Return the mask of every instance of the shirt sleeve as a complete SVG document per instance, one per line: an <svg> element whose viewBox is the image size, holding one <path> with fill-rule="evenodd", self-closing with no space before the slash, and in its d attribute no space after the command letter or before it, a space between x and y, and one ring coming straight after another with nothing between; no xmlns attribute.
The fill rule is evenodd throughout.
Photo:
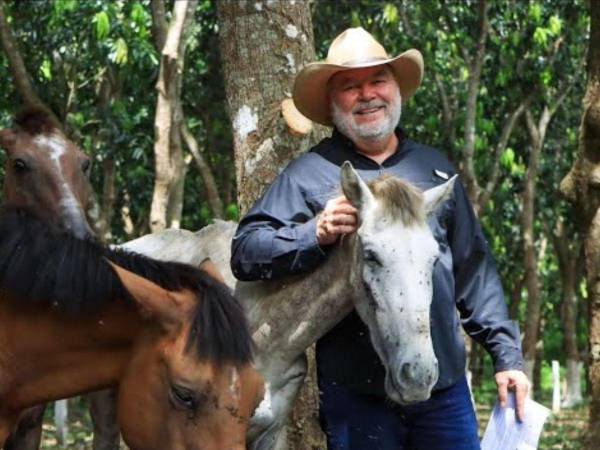
<svg viewBox="0 0 600 450"><path fill-rule="evenodd" d="M455 200L454 218L449 228L449 239L452 250L455 282L455 297L463 326L468 335L484 346L493 359L495 372L513 369L523 370L523 362L519 328L517 323L509 318L502 287L493 258L479 223L472 209L464 188L461 183L457 181L454 192Z"/></svg>
<svg viewBox="0 0 600 450"><path fill-rule="evenodd" d="M244 281L265 280L308 271L316 267L325 258L325 254L317 243L315 214L308 205L301 187L284 171L241 221L232 242L232 251L231 268L235 277Z"/></svg>

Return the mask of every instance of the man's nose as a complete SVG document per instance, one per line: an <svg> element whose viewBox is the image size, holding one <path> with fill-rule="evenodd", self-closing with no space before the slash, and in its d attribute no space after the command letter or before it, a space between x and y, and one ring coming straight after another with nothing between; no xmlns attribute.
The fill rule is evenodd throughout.
<svg viewBox="0 0 600 450"><path fill-rule="evenodd" d="M359 92L360 100L363 101L369 101L375 98L375 89L376 88L366 83L362 85L361 84Z"/></svg>

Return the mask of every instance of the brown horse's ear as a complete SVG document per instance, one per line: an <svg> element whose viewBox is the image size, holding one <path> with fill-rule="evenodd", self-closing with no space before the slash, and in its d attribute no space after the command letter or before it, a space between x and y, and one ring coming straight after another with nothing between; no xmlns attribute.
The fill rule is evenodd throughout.
<svg viewBox="0 0 600 450"><path fill-rule="evenodd" d="M205 272L212 277L221 283L226 284L224 279L221 273L215 263L207 256L199 265L199 269Z"/></svg>
<svg viewBox="0 0 600 450"><path fill-rule="evenodd" d="M17 139L17 136L14 130L10 129L4 129L0 131L0 147L7 151L11 151L14 147Z"/></svg>
<svg viewBox="0 0 600 450"><path fill-rule="evenodd" d="M169 291L152 282L121 267L109 261L108 261L128 292L130 293L143 316L155 319L165 326L170 326L179 323L179 316L178 314L180 307L176 297Z"/></svg>

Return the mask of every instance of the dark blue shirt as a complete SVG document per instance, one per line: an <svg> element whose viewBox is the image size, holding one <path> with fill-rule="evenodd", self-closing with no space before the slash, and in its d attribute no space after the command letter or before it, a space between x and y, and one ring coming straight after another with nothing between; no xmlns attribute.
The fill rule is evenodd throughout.
<svg viewBox="0 0 600 450"><path fill-rule="evenodd" d="M327 258L328 249L319 247L316 238L316 216L330 199L340 195L340 167L344 161L349 160L366 182L386 172L426 190L444 182L456 172L451 164L440 152L405 138L398 129L399 144L396 153L380 164L360 154L349 139L334 130L332 137L324 140L305 154L290 163L242 220L232 243L232 271L241 280L264 280L313 270ZM428 222L440 247L441 253L434 269L431 314L431 327L434 350L439 362L440 377L434 389L440 389L453 385L465 372L466 357L464 343L459 327L460 322L467 333L486 348L492 357L496 371L522 368L522 356L518 325L509 319L502 288L490 250L461 183L456 182L453 199L447 201ZM337 383L361 392L383 395L384 370L370 342L368 329L353 311L317 343L317 361L319 382Z"/></svg>

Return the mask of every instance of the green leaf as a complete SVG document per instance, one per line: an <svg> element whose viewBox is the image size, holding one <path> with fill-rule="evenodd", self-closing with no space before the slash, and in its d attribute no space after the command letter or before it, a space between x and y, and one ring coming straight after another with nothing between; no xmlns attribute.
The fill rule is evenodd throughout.
<svg viewBox="0 0 600 450"><path fill-rule="evenodd" d="M238 221L239 219L239 210L238 206L234 203L233 203L226 206L225 214L227 219L230 220Z"/></svg>
<svg viewBox="0 0 600 450"><path fill-rule="evenodd" d="M542 12L542 7L537 3L533 3L530 5L529 12L529 16L533 21L537 23L541 20Z"/></svg>
<svg viewBox="0 0 600 450"><path fill-rule="evenodd" d="M549 23L548 27L552 35L557 36L560 34L562 27L562 22L561 20L558 16L554 15L549 19Z"/></svg>
<svg viewBox="0 0 600 450"><path fill-rule="evenodd" d="M515 154L513 149L509 147L504 150L504 151L501 156L500 161L503 167L507 169L511 169L514 163L515 159Z"/></svg>
<svg viewBox="0 0 600 450"><path fill-rule="evenodd" d="M352 27L357 27L361 26L361 21L358 11L354 10L353 9L351 19L351 23Z"/></svg>
<svg viewBox="0 0 600 450"><path fill-rule="evenodd" d="M498 87L503 87L507 85L508 78L508 74L504 71L503 70L499 70L496 76L495 83L496 83Z"/></svg>
<svg viewBox="0 0 600 450"><path fill-rule="evenodd" d="M128 47L126 42L123 38L119 38L116 42L115 46L115 50L114 61L119 65L123 65L127 63L128 57Z"/></svg>
<svg viewBox="0 0 600 450"><path fill-rule="evenodd" d="M545 28L539 27L537 27L534 33L533 38L535 42L541 46L546 46L548 38L549 30Z"/></svg>
<svg viewBox="0 0 600 450"><path fill-rule="evenodd" d="M54 11L58 16L62 15L66 12L73 12L77 7L79 3L75 0L55 0L53 4Z"/></svg>
<svg viewBox="0 0 600 450"><path fill-rule="evenodd" d="M107 13L102 11L95 15L93 20L96 25L96 35L99 40L103 40L107 37L110 30L110 21L109 17Z"/></svg>
<svg viewBox="0 0 600 450"><path fill-rule="evenodd" d="M43 77L47 79L48 80L52 80L52 65L49 59L45 58L40 67L40 71Z"/></svg>
<svg viewBox="0 0 600 450"><path fill-rule="evenodd" d="M540 74L540 79L544 86L550 86L552 82L552 72L549 68L545 68Z"/></svg>
<svg viewBox="0 0 600 450"><path fill-rule="evenodd" d="M145 27L147 17L148 17L147 13L145 9L139 2L135 2L132 7L130 15L131 19L140 27Z"/></svg>
<svg viewBox="0 0 600 450"><path fill-rule="evenodd" d="M389 24L394 24L398 22L398 16L399 18L398 10L397 6L393 4L389 3L388 3L384 6L383 13L383 21Z"/></svg>
<svg viewBox="0 0 600 450"><path fill-rule="evenodd" d="M469 72L467 68L466 67L462 67L461 70L461 79L462 81L466 81L469 77Z"/></svg>

